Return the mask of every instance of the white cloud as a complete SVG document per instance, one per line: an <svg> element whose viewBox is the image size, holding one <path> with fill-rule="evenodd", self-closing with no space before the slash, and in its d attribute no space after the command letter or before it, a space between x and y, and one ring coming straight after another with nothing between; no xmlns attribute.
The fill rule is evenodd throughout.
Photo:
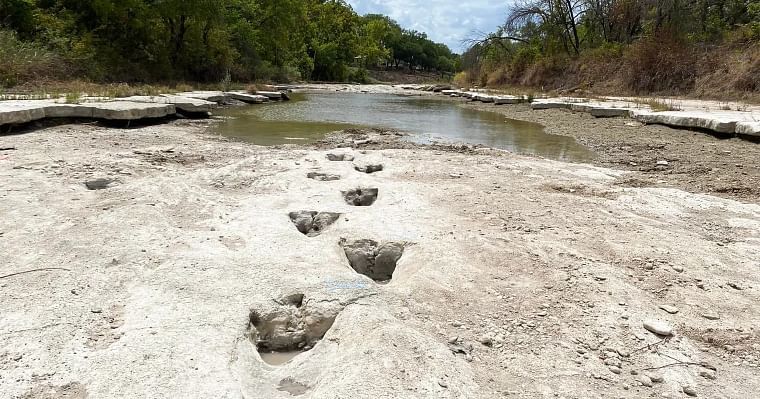
<svg viewBox="0 0 760 399"><path fill-rule="evenodd" d="M476 0L346 0L359 14L376 13L387 15L398 22L402 27L427 33L432 40L445 43L455 51L461 52L464 48L462 41L472 37L474 32L492 32L503 22L509 1Z"/></svg>

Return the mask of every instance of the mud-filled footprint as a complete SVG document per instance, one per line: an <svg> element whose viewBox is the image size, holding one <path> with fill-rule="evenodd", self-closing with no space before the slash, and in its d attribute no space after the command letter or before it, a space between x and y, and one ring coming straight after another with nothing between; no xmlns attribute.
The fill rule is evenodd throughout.
<svg viewBox="0 0 760 399"><path fill-rule="evenodd" d="M330 153L326 155L326 156L329 161L352 161L356 158L352 155L348 154L336 154Z"/></svg>
<svg viewBox="0 0 760 399"><path fill-rule="evenodd" d="M370 174L382 171L385 167L381 164L368 164L366 165L356 165L354 166L355 170L364 173Z"/></svg>
<svg viewBox="0 0 760 399"><path fill-rule="evenodd" d="M307 174L307 178L314 180L321 181L334 181L339 180L342 178L338 175L319 172L310 172L308 173Z"/></svg>
<svg viewBox="0 0 760 399"><path fill-rule="evenodd" d="M319 235L331 225L338 220L341 215L340 213L309 211L289 212L289 217L298 230L303 234L309 237L315 237Z"/></svg>
<svg viewBox="0 0 760 399"><path fill-rule="evenodd" d="M271 365L283 365L298 355L312 349L325 335L332 326L341 308L330 302L316 302L310 303L304 300L304 295L299 293L283 297L276 301L277 306L267 309L251 309L249 316L247 335L256 346L263 361Z"/></svg>
<svg viewBox="0 0 760 399"><path fill-rule="evenodd" d="M391 280L396 269L397 263L404 253L406 243L400 242L391 242L379 243L376 241L368 239L355 240L350 242L342 239L340 243L343 249L351 267L358 273L370 277L373 281L384 283Z"/></svg>
<svg viewBox="0 0 760 399"><path fill-rule="evenodd" d="M342 192L344 199L349 205L358 206L370 206L374 204L378 197L379 191L377 188L359 188L351 190Z"/></svg>

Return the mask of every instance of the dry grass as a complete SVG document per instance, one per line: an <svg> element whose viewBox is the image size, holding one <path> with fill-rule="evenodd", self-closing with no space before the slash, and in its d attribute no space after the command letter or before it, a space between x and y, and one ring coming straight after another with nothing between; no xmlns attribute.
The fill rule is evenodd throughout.
<svg viewBox="0 0 760 399"><path fill-rule="evenodd" d="M623 81L627 88L637 93L657 93L666 92L681 93L691 91L694 87L697 73L695 48L675 35L668 32L663 31L642 39L630 46L625 56L626 66Z"/></svg>
<svg viewBox="0 0 760 399"><path fill-rule="evenodd" d="M760 103L760 42L726 42L722 45L706 44L691 44L665 31L640 40L628 47L588 50L576 58L540 59L520 70L513 70L497 65L482 71L482 82L494 87L518 86L524 90L543 92L557 91L561 94L568 93L576 96L579 92L619 96L682 96L716 100ZM653 109L670 110L674 104L661 104L655 100Z"/></svg>
<svg viewBox="0 0 760 399"><path fill-rule="evenodd" d="M675 100L667 99L650 98L648 99L642 99L637 101L637 103L649 106L654 112L677 111L681 111L681 106L677 104Z"/></svg>
<svg viewBox="0 0 760 399"><path fill-rule="evenodd" d="M29 80L39 76L64 76L68 70L68 66L61 57L39 45L18 40L15 34L11 31L0 29L0 87L11 87L21 82Z"/></svg>
<svg viewBox="0 0 760 399"><path fill-rule="evenodd" d="M191 84L183 82L178 83L152 84L106 83L95 83L81 80L61 81L54 81L38 80L32 83L28 83L8 89L0 90L0 100L9 99L34 99L65 98L68 102L70 98L97 97L120 98L139 95L150 96L196 90L220 90L219 84Z"/></svg>

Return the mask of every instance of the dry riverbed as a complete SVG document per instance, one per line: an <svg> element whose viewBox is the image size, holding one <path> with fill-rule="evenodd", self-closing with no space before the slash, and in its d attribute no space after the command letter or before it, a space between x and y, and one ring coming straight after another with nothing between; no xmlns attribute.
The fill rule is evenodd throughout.
<svg viewBox="0 0 760 399"><path fill-rule="evenodd" d="M680 151L700 144L694 133L679 133L678 143L649 151L635 137L664 127L626 127L623 120L592 120L571 114L533 113L553 132L568 134L587 123L591 132L574 134L601 154L598 163L621 168L565 163L470 147L427 147L397 142L397 133L372 130L345 132L314 146L258 147L205 134L208 122L175 122L126 130L92 125L63 125L0 138L0 162L0 360L0 397L41 398L59 397L372 398L711 397L745 398L760 390L760 278L760 205L690 192L668 187L634 187L633 180L700 191L673 177L697 157ZM738 150L747 143L704 140L706 151L727 164L757 168ZM264 362L256 347L264 351L313 348L278 366ZM662 157L675 172L640 170L626 162L649 168ZM613 128L620 132L619 145L592 140Z"/></svg>

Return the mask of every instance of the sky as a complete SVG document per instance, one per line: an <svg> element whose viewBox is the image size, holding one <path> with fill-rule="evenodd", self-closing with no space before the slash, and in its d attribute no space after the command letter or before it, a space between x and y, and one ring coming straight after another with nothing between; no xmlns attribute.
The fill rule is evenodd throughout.
<svg viewBox="0 0 760 399"><path fill-rule="evenodd" d="M346 0L359 14L375 13L387 15L398 22L404 28L425 32L431 40L447 44L454 51L460 53L467 47L461 43L465 39L473 37L473 32L477 31L486 33L494 31L505 19L507 8L509 1L505 0L498 1L490 0Z"/></svg>

